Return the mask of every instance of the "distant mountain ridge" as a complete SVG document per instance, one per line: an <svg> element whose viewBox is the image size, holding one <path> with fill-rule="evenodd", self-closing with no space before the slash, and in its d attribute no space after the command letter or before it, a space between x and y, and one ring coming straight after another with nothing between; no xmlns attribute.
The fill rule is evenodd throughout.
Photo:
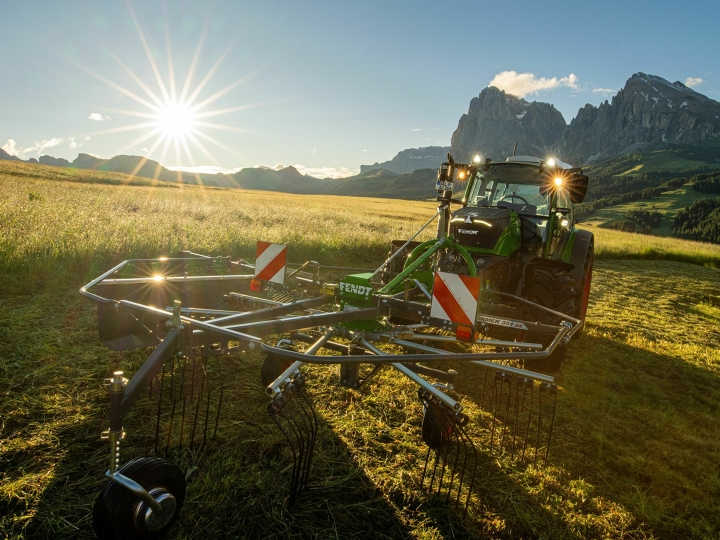
<svg viewBox="0 0 720 540"><path fill-rule="evenodd" d="M382 163L376 163L373 165L361 165L360 170L363 173L377 169L382 169L399 174L410 173L418 169L437 169L446 159L447 152L450 151L450 147L434 146L414 148L400 151L393 159Z"/></svg>
<svg viewBox="0 0 720 540"><path fill-rule="evenodd" d="M720 139L720 103L689 88L679 81L672 83L660 77L639 72L633 75L615 97L597 107L589 104L580 109L576 117L567 125L559 112L550 104L538 102L529 103L494 87L485 88L478 97L472 99L468 112L462 116L451 140L451 153L457 161L467 161L476 153L501 161L512 153L515 142L519 143L517 153L543 156L553 154L568 162L580 165L595 162L651 146L695 144L702 141Z"/></svg>

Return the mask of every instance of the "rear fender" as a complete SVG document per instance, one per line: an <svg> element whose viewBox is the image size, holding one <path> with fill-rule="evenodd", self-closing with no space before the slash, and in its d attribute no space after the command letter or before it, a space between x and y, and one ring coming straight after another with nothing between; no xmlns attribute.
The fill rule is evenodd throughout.
<svg viewBox="0 0 720 540"><path fill-rule="evenodd" d="M564 251L562 259L568 262L574 266L572 273L576 284L576 288L578 291L582 290L582 283L584 267L587 254L590 244L593 239L593 233L589 231L576 228L574 241L568 245Z"/></svg>

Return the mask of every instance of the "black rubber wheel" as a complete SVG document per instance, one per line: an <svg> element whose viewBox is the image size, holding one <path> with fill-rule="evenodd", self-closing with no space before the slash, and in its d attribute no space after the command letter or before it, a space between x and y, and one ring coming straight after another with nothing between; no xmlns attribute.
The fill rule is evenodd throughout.
<svg viewBox="0 0 720 540"><path fill-rule="evenodd" d="M562 313L574 315L576 311L575 304L576 299L575 282L570 272L559 268L551 267L536 266L531 271L525 290L524 297L533 302ZM561 364L565 358L567 346L560 342L549 357L541 360L525 360L525 367L532 370L553 373L559 371ZM541 323L557 325L562 319L541 309L531 309L528 320L535 320ZM540 342L545 348L553 341L554 335L529 332L527 338L531 342Z"/></svg>
<svg viewBox="0 0 720 540"><path fill-rule="evenodd" d="M592 273L594 261L594 238L592 238L589 243L583 268L582 280L576 291L575 310L574 317L580 319L584 322L586 317L587 310L592 279ZM581 337L584 331L584 327L573 335L573 340Z"/></svg>
<svg viewBox="0 0 720 540"><path fill-rule="evenodd" d="M261 372L261 381L264 387L268 386L273 382L287 369L294 363L288 358L279 357L272 353L268 353L262 365Z"/></svg>
<svg viewBox="0 0 720 540"><path fill-rule="evenodd" d="M165 510L158 521L146 520L150 508L128 489L109 480L96 499L93 508L93 528L97 537L102 540L146 539L159 539L164 537L177 519L185 499L186 488L184 475L176 465L161 458L142 457L132 460L121 467L118 472L140 484L164 506ZM172 512L167 517L164 512Z"/></svg>

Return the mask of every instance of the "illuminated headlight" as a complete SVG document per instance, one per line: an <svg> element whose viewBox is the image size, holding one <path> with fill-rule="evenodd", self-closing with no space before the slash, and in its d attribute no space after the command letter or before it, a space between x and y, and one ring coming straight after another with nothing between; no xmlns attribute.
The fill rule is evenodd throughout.
<svg viewBox="0 0 720 540"><path fill-rule="evenodd" d="M460 172L458 175L458 179L460 180L464 180L466 175L465 174L464 172Z"/></svg>
<svg viewBox="0 0 720 540"><path fill-rule="evenodd" d="M485 262L486 261L482 258L478 258L477 260L476 258L476 265L480 267L484 266Z"/></svg>
<svg viewBox="0 0 720 540"><path fill-rule="evenodd" d="M482 157L478 154L473 157L473 162L477 164L479 164L481 161Z"/></svg>
<svg viewBox="0 0 720 540"><path fill-rule="evenodd" d="M547 166L552 167L553 167L556 165L556 161L553 157L549 157L546 162Z"/></svg>
<svg viewBox="0 0 720 540"><path fill-rule="evenodd" d="M561 223L560 223L562 227L567 227L569 225L569 221L566 219L562 219Z"/></svg>
<svg viewBox="0 0 720 540"><path fill-rule="evenodd" d="M562 186L563 183L563 179L560 177L556 177L554 180L555 185L558 186Z"/></svg>

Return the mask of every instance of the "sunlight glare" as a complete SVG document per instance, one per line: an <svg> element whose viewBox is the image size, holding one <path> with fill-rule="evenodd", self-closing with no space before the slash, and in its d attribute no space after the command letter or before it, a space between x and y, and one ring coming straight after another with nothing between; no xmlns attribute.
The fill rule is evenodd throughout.
<svg viewBox="0 0 720 540"><path fill-rule="evenodd" d="M177 103L168 103L162 107L156 116L157 124L161 131L166 137L176 139L182 139L190 133L194 126L194 116L190 111L188 107L183 104Z"/></svg>

